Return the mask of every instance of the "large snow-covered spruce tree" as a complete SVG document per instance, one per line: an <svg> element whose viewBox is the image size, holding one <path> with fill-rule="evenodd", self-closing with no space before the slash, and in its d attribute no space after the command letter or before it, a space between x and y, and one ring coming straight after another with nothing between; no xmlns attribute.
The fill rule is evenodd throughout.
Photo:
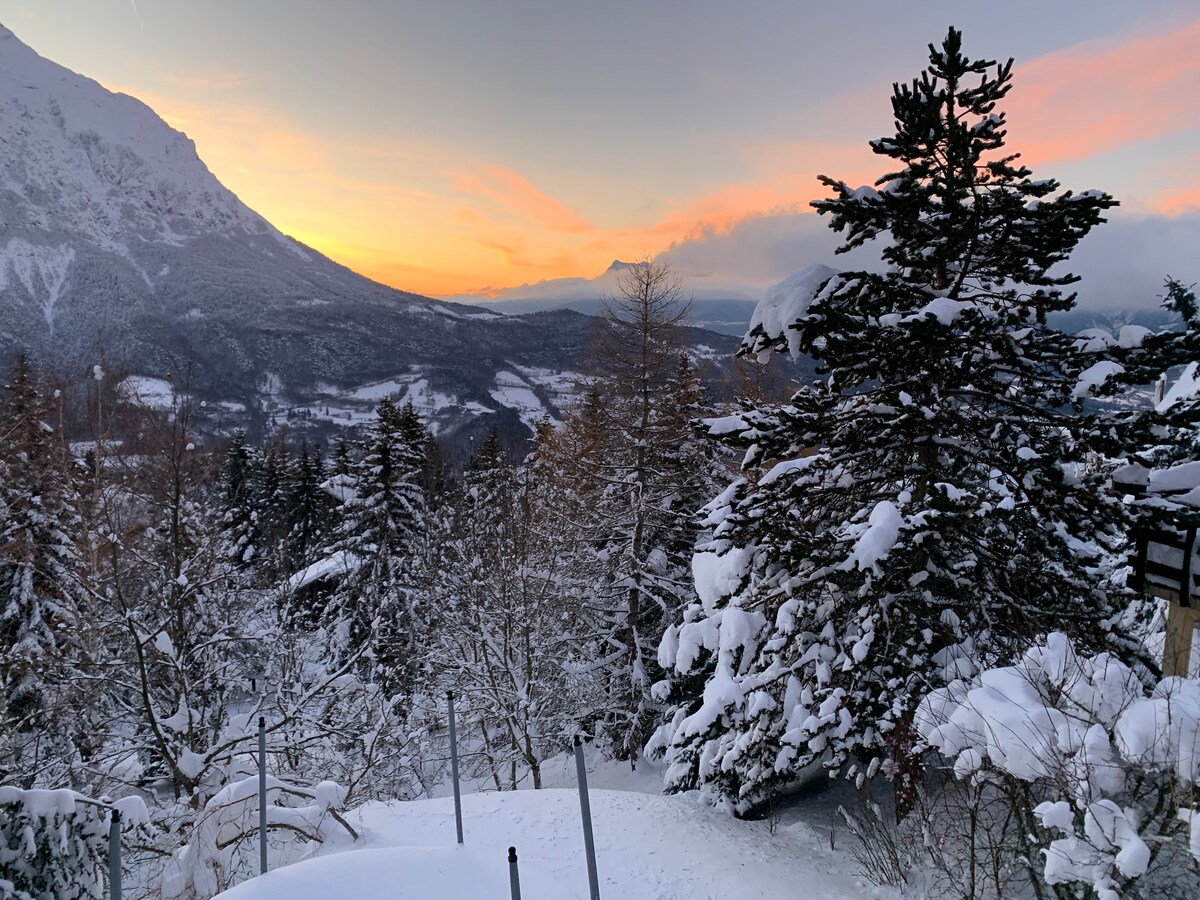
<svg viewBox="0 0 1200 900"><path fill-rule="evenodd" d="M701 601L664 638L660 654L677 707L650 745L670 761L668 780L675 789L704 787L745 811L819 761L853 776L905 770L914 707L927 688L1015 656L1048 630L1067 631L1086 647L1112 639L1108 621L1117 604L1092 566L1103 545L1120 540L1116 510L1071 462L1082 454L1072 391L1087 364L1068 337L1045 324L1048 313L1073 307L1074 295L1062 289L1077 279L1054 268L1116 202L1106 193L1062 191L1054 180L1038 180L1004 150L1005 118L998 105L1010 90L1011 64L967 59L952 28L919 78L893 87L896 134L870 144L892 167L869 188L821 177L834 196L813 204L846 239L842 252L881 238L886 271L837 273L819 266L797 276L782 304L758 312L742 353L801 352L815 357L827 378L799 391L789 402L706 422L710 435L745 450L744 476L709 506L714 541L694 562Z"/></svg>
<svg viewBox="0 0 1200 900"><path fill-rule="evenodd" d="M340 662L363 653L362 675L392 691L407 681L414 663L416 628L414 607L418 604L415 566L419 556L418 542L426 527L426 503L421 481L428 435L411 405L401 410L387 397L381 401L361 459L352 469L350 480L354 495L347 501L333 547L353 562L353 573L342 582L323 614L334 637L333 658Z"/></svg>

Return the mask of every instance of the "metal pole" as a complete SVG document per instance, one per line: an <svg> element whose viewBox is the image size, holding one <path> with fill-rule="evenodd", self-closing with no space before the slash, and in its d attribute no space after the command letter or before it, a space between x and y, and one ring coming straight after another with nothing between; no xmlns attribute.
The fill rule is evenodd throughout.
<svg viewBox="0 0 1200 900"><path fill-rule="evenodd" d="M266 761L266 740L265 717L260 716L258 722L258 751L259 773L259 828L260 874L266 874L268 870L267 853L267 784Z"/></svg>
<svg viewBox="0 0 1200 900"><path fill-rule="evenodd" d="M119 810L113 808L111 814L109 836L109 872L110 900L121 900L122 896L121 830Z"/></svg>
<svg viewBox="0 0 1200 900"><path fill-rule="evenodd" d="M517 855L515 847L510 846L508 858L509 864L510 882L511 900L521 900L521 894L519 876Z"/></svg>
<svg viewBox="0 0 1200 900"><path fill-rule="evenodd" d="M581 739L577 734L574 739L574 747L581 812L588 869L590 900L599 900L600 896L593 835L586 769Z"/></svg>
<svg viewBox="0 0 1200 900"><path fill-rule="evenodd" d="M464 844L461 806L461 802L457 748L456 728L453 691L447 691L452 776L457 840L458 844Z"/></svg>

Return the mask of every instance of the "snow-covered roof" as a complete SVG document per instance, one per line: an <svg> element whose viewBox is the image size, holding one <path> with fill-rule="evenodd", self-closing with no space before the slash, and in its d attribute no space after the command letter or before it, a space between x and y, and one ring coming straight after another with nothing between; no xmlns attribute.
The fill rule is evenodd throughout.
<svg viewBox="0 0 1200 900"><path fill-rule="evenodd" d="M323 559L290 576L284 583L283 589L287 593L293 593L321 580L332 577L340 578L357 571L365 564L362 558L347 551L336 551Z"/></svg>
<svg viewBox="0 0 1200 900"><path fill-rule="evenodd" d="M357 492L353 485L353 481L349 475L337 474L328 479L320 485L321 489L339 502L344 504L357 499Z"/></svg>

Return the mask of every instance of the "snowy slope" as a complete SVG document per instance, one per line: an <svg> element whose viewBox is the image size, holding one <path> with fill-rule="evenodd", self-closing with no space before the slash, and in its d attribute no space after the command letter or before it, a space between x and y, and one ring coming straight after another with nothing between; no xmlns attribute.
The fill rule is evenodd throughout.
<svg viewBox="0 0 1200 900"><path fill-rule="evenodd" d="M132 257L137 240L178 244L206 230L239 230L248 234L267 235L303 259L308 256L301 246L283 236L221 185L199 159L193 142L164 123L148 106L124 94L114 94L96 83L42 58L0 25L0 80L14 88L0 102L0 186L9 196L4 210L8 228L49 229L68 222L76 233L123 256Z"/></svg>
<svg viewBox="0 0 1200 900"><path fill-rule="evenodd" d="M457 900L508 897L507 846L517 846L523 895L528 900L572 900L589 896L577 794L568 788L469 795L463 797L465 845L456 848L452 799L366 805L355 815L365 837L355 845L326 848L322 855L244 883L221 895L232 900L326 900L330 897L352 897L362 900ZM765 822L743 823L688 798L594 789L591 795L601 896L615 900L760 900L844 900L875 895L846 872L853 866L803 823L781 828L772 836Z"/></svg>

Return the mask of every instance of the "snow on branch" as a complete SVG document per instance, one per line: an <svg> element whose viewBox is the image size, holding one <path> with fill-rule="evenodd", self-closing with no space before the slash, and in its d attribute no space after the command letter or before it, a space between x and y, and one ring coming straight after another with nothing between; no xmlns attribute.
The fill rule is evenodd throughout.
<svg viewBox="0 0 1200 900"><path fill-rule="evenodd" d="M258 826L258 775L225 785L206 803L192 830L189 843L177 850L162 875L161 887L164 898L209 898L226 887L232 870L234 850L239 843L256 833ZM356 841L359 835L338 811L345 801L346 792L340 785L326 781L308 789L267 776L267 828L289 831L308 841L323 843L340 829Z"/></svg>
<svg viewBox="0 0 1200 900"><path fill-rule="evenodd" d="M812 264L794 272L782 281L768 288L754 310L748 331L742 345L743 352L756 354L760 361L765 361L773 350L787 349L794 358L800 354L799 334L789 327L803 317L823 286L839 273L836 269L820 264Z"/></svg>
<svg viewBox="0 0 1200 900"><path fill-rule="evenodd" d="M127 797L112 803L94 800L72 790L22 789L3 785L0 794L0 897L59 897L100 898L104 896L107 844L112 812L119 811L123 828L136 829L145 827L149 821L148 810L140 797Z"/></svg>
<svg viewBox="0 0 1200 900"><path fill-rule="evenodd" d="M958 778L986 779L998 774L1039 786L1044 799L1031 812L1048 834L1060 834L1044 847L1044 876L1049 884L1080 883L1091 885L1103 900L1117 900L1133 881L1147 874L1154 856L1188 826L1188 852L1200 863L1200 812L1184 798L1193 797L1200 780L1200 679L1167 678L1148 692L1130 667L1107 653L1081 658L1065 635L1055 633L1028 651L1015 665L985 670L969 683L960 680L927 694L917 710L916 725L922 740L951 760Z"/></svg>

